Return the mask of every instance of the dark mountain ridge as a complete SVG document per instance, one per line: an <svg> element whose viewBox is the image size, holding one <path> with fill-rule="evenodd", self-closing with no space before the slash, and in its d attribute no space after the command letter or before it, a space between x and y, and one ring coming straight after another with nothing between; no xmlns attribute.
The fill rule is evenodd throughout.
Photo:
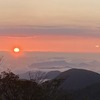
<svg viewBox="0 0 100 100"><path fill-rule="evenodd" d="M87 70L81 69L70 69L70 70L63 72L55 78L58 79L63 79L64 81L63 82L59 87L60 89L68 91L74 91L82 89L87 87L88 86L89 86L96 83L100 82L100 74L98 74L98 73Z"/></svg>

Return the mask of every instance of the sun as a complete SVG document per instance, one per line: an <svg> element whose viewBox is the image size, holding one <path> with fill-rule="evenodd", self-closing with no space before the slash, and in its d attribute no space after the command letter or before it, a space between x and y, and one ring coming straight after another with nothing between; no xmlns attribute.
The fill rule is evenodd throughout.
<svg viewBox="0 0 100 100"><path fill-rule="evenodd" d="M21 47L17 46L15 47L13 47L11 51L11 54L15 57L20 57L24 55L24 52Z"/></svg>
<svg viewBox="0 0 100 100"><path fill-rule="evenodd" d="M20 48L17 47L13 49L14 53L19 53L20 52Z"/></svg>

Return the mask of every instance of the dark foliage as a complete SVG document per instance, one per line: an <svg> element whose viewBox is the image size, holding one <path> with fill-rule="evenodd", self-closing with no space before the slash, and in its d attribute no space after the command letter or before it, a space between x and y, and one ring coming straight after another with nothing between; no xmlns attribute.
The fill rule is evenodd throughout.
<svg viewBox="0 0 100 100"><path fill-rule="evenodd" d="M38 82L34 80L36 79L27 80L23 80L19 79L19 77L10 71L6 72L2 72L0 76L0 100L100 100L100 83L97 83L80 90L76 91L69 92L67 91L62 90L59 88L64 81L63 79L56 79L40 83L38 83Z"/></svg>
<svg viewBox="0 0 100 100"><path fill-rule="evenodd" d="M61 100L60 98L58 99L58 95L57 97L58 93L57 90L59 86L63 80L54 80L45 82L40 84L41 83L38 83L34 80L23 80L19 79L19 77L13 73L9 71L7 72L2 72L0 76L0 98L1 96L0 100Z"/></svg>

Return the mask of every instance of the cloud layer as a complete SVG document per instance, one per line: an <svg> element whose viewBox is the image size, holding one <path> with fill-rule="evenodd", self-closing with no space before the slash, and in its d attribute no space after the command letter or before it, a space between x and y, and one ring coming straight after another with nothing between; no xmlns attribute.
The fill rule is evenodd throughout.
<svg viewBox="0 0 100 100"><path fill-rule="evenodd" d="M20 26L16 27L0 27L0 36L14 36L19 37L17 36L21 37L20 36L28 37L38 35L57 35L55 36L59 35L74 36L88 37L92 38L90 37L100 38L100 34L99 31L100 31L99 27L92 29L94 28L75 27L59 26Z"/></svg>

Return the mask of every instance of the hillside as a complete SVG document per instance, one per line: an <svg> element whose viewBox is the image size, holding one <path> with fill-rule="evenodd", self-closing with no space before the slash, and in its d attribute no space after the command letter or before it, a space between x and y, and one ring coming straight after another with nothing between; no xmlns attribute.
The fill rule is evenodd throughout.
<svg viewBox="0 0 100 100"><path fill-rule="evenodd" d="M74 91L85 88L86 87L96 83L100 82L100 74L87 70L79 69L70 69L70 70L63 72L58 76L57 77L56 79L63 79L64 80L62 84L61 84L59 88L65 90L70 91Z"/></svg>

